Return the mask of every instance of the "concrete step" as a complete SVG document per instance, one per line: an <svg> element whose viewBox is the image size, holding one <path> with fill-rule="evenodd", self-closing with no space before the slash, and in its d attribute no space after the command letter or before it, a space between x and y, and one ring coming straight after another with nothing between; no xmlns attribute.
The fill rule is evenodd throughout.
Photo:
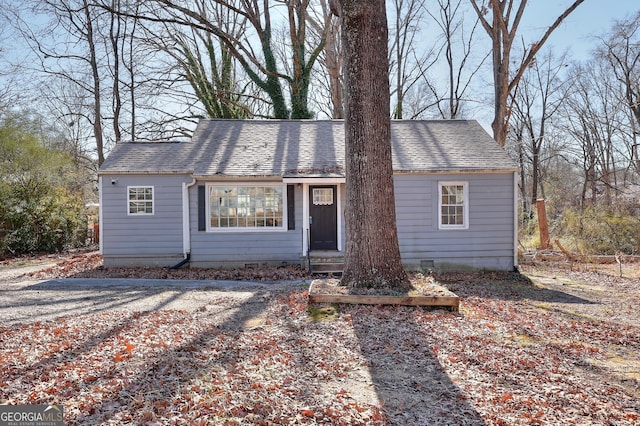
<svg viewBox="0 0 640 426"><path fill-rule="evenodd" d="M342 253L330 253L323 252L319 253L311 253L309 260L311 273L328 274L342 274L344 267L344 257Z"/></svg>
<svg viewBox="0 0 640 426"><path fill-rule="evenodd" d="M344 267L344 263L314 263L312 260L311 267L311 273L334 274L342 274Z"/></svg>

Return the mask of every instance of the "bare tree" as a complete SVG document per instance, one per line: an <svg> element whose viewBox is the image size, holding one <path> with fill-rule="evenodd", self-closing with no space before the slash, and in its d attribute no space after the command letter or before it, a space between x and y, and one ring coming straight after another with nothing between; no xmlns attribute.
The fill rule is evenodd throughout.
<svg viewBox="0 0 640 426"><path fill-rule="evenodd" d="M9 37L8 33L10 17L9 18L10 11L0 10L0 114L2 113L2 109L8 107L12 102L10 98L11 96L11 89L12 85L10 81L13 74L8 60L4 58L8 53L6 47Z"/></svg>
<svg viewBox="0 0 640 426"><path fill-rule="evenodd" d="M434 22L440 29L440 37L441 41L435 55L439 62L443 55L446 65L446 82L443 86L436 83L435 79L425 79L425 85L433 95L434 103L438 110L440 117L446 119L461 118L463 106L467 98L471 83L484 64L490 53L482 53L476 58L474 54L479 50L474 44L479 21L477 17L471 24L471 28L467 31L465 27L466 19L464 13L461 9L463 0L452 1L448 0L437 0L438 4L437 13L430 10L428 12Z"/></svg>
<svg viewBox="0 0 640 426"><path fill-rule="evenodd" d="M56 128L64 142L64 146L60 148L71 155L75 165L96 173L97 165L92 154L96 148L92 144L93 128L84 124L84 120L81 114L87 104L91 104L91 94L87 92L77 85L63 79L55 79L48 82L47 92L54 95L42 97L42 106L45 114L55 117L54 121L49 119L52 126Z"/></svg>
<svg viewBox="0 0 640 426"><path fill-rule="evenodd" d="M395 100L392 115L394 119L403 119L404 99L408 92L421 78L425 69L433 63L426 65L433 52L433 48L428 49L420 54L417 48L417 40L425 23L425 11L424 2L419 0L393 0L391 4L392 10L392 25L390 25L390 45L389 49L390 55L390 74L392 83L391 95Z"/></svg>
<svg viewBox="0 0 640 426"><path fill-rule="evenodd" d="M618 188L617 176L618 166L623 157L624 134L621 130L620 122L625 119L624 108L617 100L609 69L601 61L592 61L585 65L579 65L570 71L577 77L566 100L564 113L568 132L573 138L576 148L575 163L582 167L584 178L581 199L583 205L587 203L594 205L600 201L604 194L604 204L610 205Z"/></svg>
<svg viewBox="0 0 640 426"><path fill-rule="evenodd" d="M342 31L345 56L346 112L345 124L347 199L345 212L346 226L346 246L345 267L341 283L354 287L385 287L408 288L409 282L401 262L396 226L395 205L391 151L391 139L389 109L388 32L384 0L339 0L339 12L343 17Z"/></svg>
<svg viewBox="0 0 640 426"><path fill-rule="evenodd" d="M531 180L530 205L534 205L538 197L538 189L544 193L544 188L542 179L544 163L550 159L552 152L544 152L545 145L548 144L547 137L548 127L552 119L558 111L571 85L566 83L561 74L566 67L566 59L565 54L557 59L550 53L539 60L533 62L524 74L512 97L513 112L511 119L515 123L518 157L521 163L521 177L523 185L527 176ZM524 160L529 168L528 173L523 166Z"/></svg>
<svg viewBox="0 0 640 426"><path fill-rule="evenodd" d="M552 33L572 11L576 9L584 0L576 0L552 23L538 40L530 44L515 69L511 77L512 49L522 17L527 5L527 0L485 0L481 3L477 0L470 0L471 4L476 12L482 25L491 39L492 43L492 56L494 83L494 118L492 124L494 139L503 147L507 138L510 110L508 104L509 96L513 91L527 68ZM491 18L487 19L488 14Z"/></svg>
<svg viewBox="0 0 640 426"><path fill-rule="evenodd" d="M170 22L207 31L220 39L229 48L229 53L235 57L251 80L267 94L271 102L274 118L309 118L313 115L308 108L308 92L311 70L324 46L325 33L311 52L307 52L306 39L306 25L310 0L263 1L255 0L238 0L232 1L218 0L214 2L226 8L231 13L230 18L236 21L246 21L253 32L245 32L240 39L227 32L214 21L208 20L210 2L200 0L190 7L184 3L167 0L156 0L147 4L147 10L137 12L136 17L147 20L161 22ZM281 72L277 59L273 36L272 9L275 5L286 7L286 17L288 24L292 75L288 75ZM288 107L281 81L288 83L291 101L291 112ZM257 39L261 48L259 52L252 50Z"/></svg>
<svg viewBox="0 0 640 426"><path fill-rule="evenodd" d="M25 9L22 16L17 15L16 25L38 60L22 68L40 74L45 82L37 86L41 89L40 98L48 97L47 103L52 113L63 111L74 116L58 117L68 123L73 123L74 127L90 126L92 130L90 138L93 142L98 165L104 161L109 141L118 142L122 137L120 122L123 104L120 94L120 66L119 49L121 40L126 39L119 22L87 0L40 1L32 5L33 9ZM43 29L31 24L32 14L38 14L49 24ZM68 105L52 106L55 102L72 102ZM103 103L108 92L111 103ZM110 134L106 125L109 120L112 124ZM67 93L60 91L59 87L66 87Z"/></svg>
<svg viewBox="0 0 640 426"><path fill-rule="evenodd" d="M82 0L82 12L84 15L84 21L83 25L85 30L83 36L86 43L89 57L87 58L91 74L93 101L94 113L93 122L94 136L96 143L96 149L98 157L98 165L102 164L105 158L104 139L102 124L101 89L101 78L98 66L98 61L96 47L96 41L94 37L93 18L89 4L87 0ZM60 3L63 7L62 11L70 17L74 12L70 5L66 5L62 2ZM79 25L75 25L76 29L80 30L83 28ZM117 122L114 127L118 126ZM73 21L73 17L70 21Z"/></svg>
<svg viewBox="0 0 640 426"><path fill-rule="evenodd" d="M105 147L103 127L102 99L101 94L104 75L100 71L98 60L98 46L100 38L95 31L95 21L101 18L87 0L64 0L60 1L47 1L43 2L48 11L54 18L61 31L67 38L65 42L57 47L54 41L50 45L44 44L42 34L35 33L34 29L25 25L21 27L23 34L33 50L37 53L41 61L40 70L50 77L65 80L79 87L87 93L91 94L89 104L85 105L83 118L87 120L93 129L92 137L95 141L95 150L99 166L105 159Z"/></svg>
<svg viewBox="0 0 640 426"><path fill-rule="evenodd" d="M425 25L425 10L423 1L415 0L395 0L389 4L391 18L389 47L390 77L391 95L394 105L391 112L393 118L401 119L404 115L405 98L423 78L424 73L435 61L433 54L433 47L423 52L417 47L419 38ZM325 47L320 57L320 63L322 67L315 75L315 84L321 87L323 92L330 101L330 107L324 109L331 118L344 118L344 83L342 79L343 55L340 40L340 17L334 18L329 22L330 28L327 35ZM312 15L310 22L311 28L317 33L323 30L327 15L330 13L326 0L320 0L320 6L316 15Z"/></svg>
<svg viewBox="0 0 640 426"><path fill-rule="evenodd" d="M602 40L602 47L598 49L598 54L606 59L610 65L616 78L621 85L622 91L621 101L626 105L635 119L635 123L631 123L633 140L630 147L631 163L640 174L640 143L638 143L638 133L637 129L640 124L640 11L634 16L622 21L616 22L609 37Z"/></svg>
<svg viewBox="0 0 640 426"><path fill-rule="evenodd" d="M312 45L322 38L323 34L326 34L325 45L318 59L320 67L314 68L311 85L319 88L321 93L312 99L326 115L335 119L344 119L344 97L343 64L343 53L341 41L341 17L333 15L326 0L319 0L319 7L308 18L310 29L310 37ZM329 23L328 28L324 28L325 22Z"/></svg>
<svg viewBox="0 0 640 426"><path fill-rule="evenodd" d="M236 61L229 51L229 47L217 37L213 36L211 32L194 27L186 27L168 22L161 22L150 28L145 28L148 35L145 41L152 49L160 51L170 57L169 68L175 67L178 78L185 79L189 84L197 100L201 105L206 115L211 118L244 118L252 116L246 84L242 82L236 71ZM201 8L201 13L206 14L208 20L214 23L236 38L240 38L245 30L246 21L233 21L227 8L219 5L212 5L209 9ZM191 97L186 92L185 97Z"/></svg>

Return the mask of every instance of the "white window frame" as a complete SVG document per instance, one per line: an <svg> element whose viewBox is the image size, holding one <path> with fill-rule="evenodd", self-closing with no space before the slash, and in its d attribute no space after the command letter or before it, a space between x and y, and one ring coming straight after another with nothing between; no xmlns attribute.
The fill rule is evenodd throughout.
<svg viewBox="0 0 640 426"><path fill-rule="evenodd" d="M465 230L469 228L469 187L467 181L442 181L438 183L438 229L443 230ZM443 189L446 186L463 186L463 224L443 224L442 209L443 205L442 201Z"/></svg>
<svg viewBox="0 0 640 426"><path fill-rule="evenodd" d="M153 216L155 213L155 190L154 186L150 185L134 185L130 186L127 186L127 190L126 197L127 203L126 207L128 216ZM145 211L132 213L131 210L131 203L138 202L146 202L149 200L130 200L130 189L151 189L151 214Z"/></svg>
<svg viewBox="0 0 640 426"><path fill-rule="evenodd" d="M287 189L287 185L282 183L245 183L241 182L237 183L210 183L206 184L206 231L216 233L235 233L258 232L285 232L288 230ZM215 187L264 187L281 188L282 200L281 198L282 210L282 225L275 227L211 227L211 188Z"/></svg>

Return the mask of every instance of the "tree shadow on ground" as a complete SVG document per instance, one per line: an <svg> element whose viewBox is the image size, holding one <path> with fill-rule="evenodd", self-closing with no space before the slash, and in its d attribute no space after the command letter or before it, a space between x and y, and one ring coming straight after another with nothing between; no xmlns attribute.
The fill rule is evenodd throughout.
<svg viewBox="0 0 640 426"><path fill-rule="evenodd" d="M442 336L438 328L438 320L457 321L459 315L436 310L433 320L424 321L425 312L418 308L358 306L341 308L343 316L338 324L346 326L343 334L335 324L310 326L294 313L286 306L278 327L286 327L279 334L272 333L270 325L247 326L248 322L260 323L274 297L296 296L299 304L304 302L299 287L276 295L269 291L254 289L246 298L237 300L223 312L208 304L203 311L183 314L171 338L181 339L181 343L167 347L147 358L136 357L136 348L131 351L131 366L127 362L111 363L105 370L98 370L88 363L77 377L67 376L65 388L57 389L48 399L30 400L30 403L62 402L69 417L69 424L97 424L110 422L124 424L161 423L192 424L199 422L214 424L225 418L231 424L287 423L297 417L300 423L330 423L330 417L306 417L298 407L308 407L310 413L328 412L342 395L335 395L330 403L320 399L318 394L331 379L337 391L344 385L328 375L330 371L319 357L320 352L338 353L349 350L363 359L370 375L375 393L386 417L383 422L343 420L342 424L472 424L483 425L484 421L437 359L439 341L456 336ZM43 357L19 372L35 387L44 375L63 374L68 368L77 367L93 349L106 341L117 343L133 334L146 332L144 323L166 308L179 296L172 292L150 304L154 308L137 315L125 316L123 320L89 334L58 353ZM479 274L477 281L464 274L459 281L456 293L463 297L491 297L497 300L556 300L565 298L564 293L538 287L527 279L499 279L487 274ZM110 306L126 306L126 299L146 301L132 289L116 288L98 298L94 307L88 299L87 311L96 308L95 313L115 310ZM195 334L186 334L190 320L202 322L202 327ZM82 301L81 294L61 288L57 292ZM278 361L267 368L263 364L262 355ZM308 339L318 338L324 332L328 339L309 345ZM22 305L20 309L28 310L41 307L35 302ZM256 370L263 369L261 382L252 381ZM346 365L337 376L350 374L352 366ZM307 383L304 387L286 383L300 379ZM45 291L47 287L33 286L34 294ZM591 303L578 297L572 303ZM57 310L72 317L75 311ZM348 330L344 316L352 318ZM347 338L352 326L356 337ZM56 322L48 330L61 326ZM2 380L13 380L13 375Z"/></svg>
<svg viewBox="0 0 640 426"><path fill-rule="evenodd" d="M171 421L178 424L211 424L211 416L216 417L218 409L210 399L207 403L198 404L199 398L204 400L216 393L220 394L219 404L229 403L230 397L217 391L216 384L221 384L220 389L224 389L225 375L240 374L237 364L243 355L237 351L238 334L242 332L247 321L258 316L267 306L269 294L263 290L258 290L247 299L230 308L224 317L211 312L202 314L210 318L198 332L186 338L182 344L167 349L151 359L132 376L124 377L120 385L101 395L99 401L95 404L85 407L74 421L78 424L95 424L114 420L131 424L167 422ZM243 413L238 411L232 414L242 417Z"/></svg>
<svg viewBox="0 0 640 426"><path fill-rule="evenodd" d="M0 300L0 310L5 324L15 324L29 322L49 320L64 316L73 316L117 310L137 310L152 311L170 307L188 293L189 289L172 286L144 287L133 285L125 287L121 286L105 286L96 288L89 285L74 285L62 284L56 281L46 281L12 290L3 290Z"/></svg>
<svg viewBox="0 0 640 426"><path fill-rule="evenodd" d="M541 302L584 304L598 303L569 293L537 285L529 276L515 272L489 272L487 273L446 273L433 275L436 281L460 297L476 297L514 301L523 300L533 300Z"/></svg>
<svg viewBox="0 0 640 426"><path fill-rule="evenodd" d="M133 290L119 289L92 299L87 298L85 307L77 311L54 308L52 315L67 313L71 317L85 314L79 322L68 321L62 318L47 323L48 315L41 323L37 316L19 328L50 332L62 336L64 326L92 324L91 314L109 313L109 317L95 316L98 327L79 336L69 336L69 340L56 351L44 351L43 356L35 356L31 362L21 362L19 367L11 369L3 381L27 380L31 389L38 387L37 377L47 379L68 373L67 379L55 381L64 387L48 389L46 397L36 397L34 391L29 398L30 403L62 403L65 407L65 424L102 424L108 422L124 424L139 424L157 421L184 396L183 391L199 381L215 383L217 371L236 371L235 363L243 357L234 348L238 335L242 331L247 320L259 316L269 300L269 292L263 289L254 289L250 296L228 305L224 314L213 306L194 312L164 310L167 305L186 290L161 298L144 311L127 312L114 316L115 307L125 307L133 301L144 301L145 295ZM145 323L153 324L155 315L167 316L159 322L169 327L180 324L171 324L172 313L186 321L184 330L175 329L165 335L168 341L159 343L161 350L148 359L135 357L135 347L145 346L145 339L156 330L145 329ZM192 401L188 401L176 412L172 413L173 420L181 424L191 424L201 416L206 419L211 410L205 407L188 411ZM204 324L196 333L187 334L192 313ZM203 396L202 390L193 390L194 401ZM0 401L15 397L0 391ZM122 350L113 357L112 348L121 346ZM154 290L152 296L166 292L166 288ZM19 309L30 311L30 303L24 303ZM172 339L181 339L182 344L172 345ZM35 341L33 343L40 353L44 349ZM66 293L70 290L59 288Z"/></svg>
<svg viewBox="0 0 640 426"><path fill-rule="evenodd" d="M30 403L62 403L65 408L65 421L69 424L136 424L159 423L192 424L257 424L324 423L337 418L339 424L373 424L362 417L357 420L339 420L345 409L358 415L362 409L372 412L367 401L354 399L346 393L326 393L327 381L336 384L332 389L339 389L343 365L317 362L318 354L325 353L329 359L336 349L332 338L308 344L312 337L321 335L314 327L306 328L306 294L299 286L276 290L252 289L248 297L226 302L224 313L214 302L194 311L166 310L166 300L145 311L117 313L101 304L95 307L94 315L68 315L68 320L36 321L17 327L23 336L34 336L34 332L55 334L65 339L67 344L15 364L20 369L9 370L4 380L28 388ZM30 337L30 346L41 350L37 337ZM8 400L16 396L0 391L0 400ZM356 347L351 339L348 343L340 341L340 348ZM81 334L65 329L85 327ZM279 318L271 323L264 317L275 315ZM126 289L119 288L122 297L128 300ZM110 293L104 300L118 299ZM68 294L69 290L60 288L60 292ZM160 335L166 342L157 341ZM27 403L24 398L16 403Z"/></svg>
<svg viewBox="0 0 640 426"><path fill-rule="evenodd" d="M422 308L397 306L361 306L345 307L345 312L350 313L353 319L353 326L359 342L362 354L367 360L374 387L386 416L387 424L396 425L440 424L445 425L485 425L484 421L477 411L471 406L462 392L452 381L440 363L435 354L438 349L434 344L433 334L438 332L437 328L429 329L415 320L415 314L423 312ZM391 336L391 340L381 339L380 335Z"/></svg>

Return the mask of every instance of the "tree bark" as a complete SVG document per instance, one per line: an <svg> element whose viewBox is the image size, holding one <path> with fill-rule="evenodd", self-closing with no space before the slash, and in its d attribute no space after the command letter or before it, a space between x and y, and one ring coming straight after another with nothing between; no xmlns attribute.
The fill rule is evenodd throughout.
<svg viewBox="0 0 640 426"><path fill-rule="evenodd" d="M401 262L397 235L391 149L388 56L388 30L384 0L341 0L343 45L345 53L346 114L345 124L347 204L345 209L346 223L346 247L345 266L342 283L351 287L386 288L409 288L409 282Z"/></svg>
<svg viewBox="0 0 640 426"><path fill-rule="evenodd" d="M93 86L93 99L94 103L93 107L94 115L93 126L94 136L96 140L96 149L98 157L98 166L102 165L105 160L102 121L101 92L101 81L99 71L97 55L94 38L92 17L90 11L90 6L87 0L84 0L82 4L86 20L86 39L89 50L89 62L91 71Z"/></svg>
<svg viewBox="0 0 640 426"><path fill-rule="evenodd" d="M123 104L120 93L120 53L119 44L122 37L121 30L121 24L119 15L115 13L110 15L110 29L109 38L113 54L113 80L112 84L113 96L113 121L112 125L114 133L114 142L119 144L122 140L122 134L120 124L121 113ZM118 10L120 9L120 4L115 1L112 1L111 7ZM132 133L132 141L134 139Z"/></svg>

